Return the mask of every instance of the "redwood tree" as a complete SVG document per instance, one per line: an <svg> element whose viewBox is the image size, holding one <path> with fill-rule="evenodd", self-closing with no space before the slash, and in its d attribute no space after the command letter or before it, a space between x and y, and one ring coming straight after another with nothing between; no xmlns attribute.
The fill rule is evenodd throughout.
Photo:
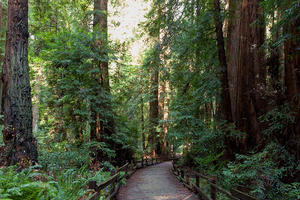
<svg viewBox="0 0 300 200"><path fill-rule="evenodd" d="M227 123L232 123L231 105L229 91L228 79L227 70L227 62L226 58L224 41L223 30L222 31L223 24L220 17L221 11L220 5L220 1L219 0L215 0L214 2L215 16L215 21L217 41L218 50L218 54L220 67L219 72L220 70L219 77L222 85L221 88L221 101L218 109L221 114L222 119L226 119ZM227 136L225 139L226 151L226 156L230 158L234 157L233 156L232 149L232 138Z"/></svg>
<svg viewBox="0 0 300 200"><path fill-rule="evenodd" d="M28 50L28 39L29 35L28 30L28 0L8 0L8 15L6 43L4 64L2 74L2 80L3 84L2 91L2 113L4 117L3 122L4 127L3 130L3 139L6 147L7 157L7 165L19 164L23 164L29 161L37 161L38 154L36 141L32 132L32 112L31 91L29 79Z"/></svg>
<svg viewBox="0 0 300 200"><path fill-rule="evenodd" d="M254 147L259 143L261 136L260 132L261 128L258 119L259 116L264 113L265 106L259 94L259 90L264 87L266 78L266 68L264 65L264 52L261 48L265 37L265 30L263 25L263 14L262 9L260 6L260 0L246 0L238 1L230 0L229 5L230 15L228 29L228 43L227 50L228 74L230 89L230 95L233 120L238 130L247 134L243 137L242 141L238 142L235 150L244 152L250 148Z"/></svg>
<svg viewBox="0 0 300 200"><path fill-rule="evenodd" d="M289 34L289 38L285 41L284 46L284 55L285 77L285 81L286 91L285 91L288 101L290 107L295 118L295 121L289 125L289 133L288 137L290 142L288 143L289 149L299 160L300 156L299 150L300 128L300 59L299 46L300 38L299 40L300 31L299 26L300 28L300 19L296 19L290 24L285 27L285 32Z"/></svg>
<svg viewBox="0 0 300 200"><path fill-rule="evenodd" d="M92 117L93 123L91 123L91 139L100 142L105 142L115 150L114 143L111 139L107 139L115 132L113 114L110 97L111 97L109 79L109 74L107 54L108 26L107 18L108 6L108 0L94 0L94 19L93 23L94 31L98 37L95 43L95 50L99 52L100 60L99 58L95 60L95 64L100 72L95 75L99 83L101 90L95 92L98 99L92 105ZM97 160L101 160L99 158L104 156L102 154L101 157L99 151L97 154Z"/></svg>

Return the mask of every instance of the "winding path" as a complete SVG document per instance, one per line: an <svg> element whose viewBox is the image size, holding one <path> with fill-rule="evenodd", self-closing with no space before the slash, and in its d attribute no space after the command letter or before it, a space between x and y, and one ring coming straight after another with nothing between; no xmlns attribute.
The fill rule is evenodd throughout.
<svg viewBox="0 0 300 200"><path fill-rule="evenodd" d="M200 200L179 182L177 180L171 173L170 170L172 166L171 162L165 162L160 164L144 168L139 170L134 174L130 178L127 182L125 186L121 187L121 188L117 197L117 200Z"/></svg>

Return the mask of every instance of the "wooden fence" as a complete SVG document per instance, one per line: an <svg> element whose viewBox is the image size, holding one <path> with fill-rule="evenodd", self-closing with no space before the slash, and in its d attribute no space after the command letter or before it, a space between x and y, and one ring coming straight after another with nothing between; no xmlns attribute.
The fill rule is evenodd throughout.
<svg viewBox="0 0 300 200"><path fill-rule="evenodd" d="M217 198L217 192L223 193L225 195L230 199L233 200L257 200L257 199L245 193L238 190L232 188L228 191L217 185L217 177L215 176L211 176L209 177L202 174L198 172L193 171L188 168L180 167L176 165L174 161L173 162L173 168L172 170L175 175L184 185L184 186L193 191L199 194L200 198L204 200L216 200ZM206 183L210 188L208 194L204 192L203 188L200 187L200 181L201 179L205 181ZM191 176L195 179L194 183L191 182Z"/></svg>
<svg viewBox="0 0 300 200"><path fill-rule="evenodd" d="M111 173L112 175L109 179L103 182L99 185L97 185L96 181L90 181L88 185L89 189L94 189L95 191L92 195L87 198L86 200L95 200L99 198L104 190L105 190L105 198L106 200L110 200L114 198L117 194L120 188L121 184L121 180L125 178L129 178L136 170L137 169L152 165L157 164L161 162L160 158L154 157L156 158L146 157L142 157L140 161L130 163L127 163L123 166L119 168L115 168L117 169ZM121 175L121 172L124 172L124 174Z"/></svg>

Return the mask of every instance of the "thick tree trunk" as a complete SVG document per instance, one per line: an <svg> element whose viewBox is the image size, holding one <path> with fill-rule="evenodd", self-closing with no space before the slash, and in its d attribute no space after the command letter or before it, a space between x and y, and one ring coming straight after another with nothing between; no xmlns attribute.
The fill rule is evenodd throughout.
<svg viewBox="0 0 300 200"><path fill-rule="evenodd" d="M264 41L264 30L261 26L261 24L257 24L257 19L259 22L261 15L261 10L259 6L260 0L243 0L241 11L241 31L239 59L240 68L239 71L239 76L241 76L239 84L240 96L238 96L238 106L240 111L237 124L238 128L248 134L243 146L252 147L260 143L260 126L258 121L258 117L262 110L263 106L257 91L261 86L265 84L265 76L266 76L264 63L264 53L260 49Z"/></svg>
<svg viewBox="0 0 300 200"><path fill-rule="evenodd" d="M3 9L1 1L0 4L0 39L2 39L2 25L3 21L2 23L3 17ZM2 65L3 67L2 62L3 62L2 53L2 43L0 43L1 46L0 51L0 65L1 73L0 73L2 77ZM0 81L0 99L2 99L2 95L3 85L2 78ZM0 100L0 113L2 109L2 103ZM0 120L0 124L2 124L2 120Z"/></svg>
<svg viewBox="0 0 300 200"><path fill-rule="evenodd" d="M300 20L298 20L289 25L285 28L285 32L290 34L290 38L284 43L284 53L285 77L286 95L288 99L289 104L295 117L295 122L289 125L289 140L288 144L289 148L297 158L299 161L300 157L299 141L300 139L300 81L300 54L299 47L300 37L299 39L300 31Z"/></svg>
<svg viewBox="0 0 300 200"><path fill-rule="evenodd" d="M231 102L232 116L232 118L235 123L237 122L238 114L240 112L237 105L238 89L237 84L238 86L238 73L239 63L238 56L240 48L240 30L241 22L240 18L241 6L241 0L228 0L229 7L229 11L228 28L226 53L227 57L227 68L228 74L229 90Z"/></svg>
<svg viewBox="0 0 300 200"><path fill-rule="evenodd" d="M228 73L230 89L232 116L238 130L246 133L246 137L244 137L243 141L237 143L235 150L244 152L249 149L260 143L260 125L258 121L258 116L264 113L264 104L261 99L258 91L265 85L266 75L266 69L264 65L264 53L260 48L264 41L264 29L262 25L262 11L259 5L260 0L230 0L229 5L230 14L228 30L228 44L227 48L228 62Z"/></svg>
<svg viewBox="0 0 300 200"><path fill-rule="evenodd" d="M2 39L2 27L3 29L2 25L3 21L2 22L3 18L3 12L2 8L3 10L2 4L0 1L0 39ZM0 64L2 67L2 58L3 60L2 55L2 50L0 47ZM2 44L1 42L0 44ZM2 45L1 46L2 48Z"/></svg>
<svg viewBox="0 0 300 200"><path fill-rule="evenodd" d="M29 79L28 52L28 39L29 35L28 30L28 0L10 0L8 4L8 16L5 57L2 78L3 84L2 109L2 113L4 116L4 121L3 138L6 146L7 156L7 164L10 165L18 163L23 166L30 161L37 161L38 154L37 151L37 143L32 133L32 112L31 91Z"/></svg>

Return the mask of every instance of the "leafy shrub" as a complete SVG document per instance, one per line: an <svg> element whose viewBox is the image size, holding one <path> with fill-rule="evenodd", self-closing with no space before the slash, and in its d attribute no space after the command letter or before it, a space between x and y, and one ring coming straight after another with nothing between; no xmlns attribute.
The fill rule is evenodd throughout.
<svg viewBox="0 0 300 200"><path fill-rule="evenodd" d="M300 192L299 183L291 184L285 184L282 180L284 176L293 176L294 169L298 166L295 158L286 151L285 148L275 143L270 143L263 151L258 153L254 153L250 155L236 155L236 161L228 164L228 168L224 168L223 175L228 185L239 186L243 186L250 189L252 194L256 196L260 199L271 199L275 200L286 199L298 199Z"/></svg>
<svg viewBox="0 0 300 200"><path fill-rule="evenodd" d="M18 173L15 167L5 168L0 170L0 199L26 200L32 200L37 199L41 200L45 199L54 199L58 194L58 190L53 183L55 182L49 182L35 181L34 178L38 177L45 176L38 172L36 172L31 168Z"/></svg>
<svg viewBox="0 0 300 200"><path fill-rule="evenodd" d="M44 169L52 171L59 171L63 169L80 168L85 165L86 166L88 166L90 162L91 157L90 159L89 153L88 146L82 146L81 148L77 148L71 145L72 144L62 143L58 143L54 146L56 147L48 148L41 148L39 151L39 162L44 168Z"/></svg>
<svg viewBox="0 0 300 200"><path fill-rule="evenodd" d="M16 167L9 167L0 170L0 199L15 200L62 200L66 199L73 200L79 199L81 197L88 195L88 190L87 185L90 180L95 180L99 183L102 182L109 177L109 173L107 173L100 171L93 173L85 168L77 169L73 168L71 169L63 170L54 174L50 176L43 172L32 168L26 169L20 172L17 172Z"/></svg>

